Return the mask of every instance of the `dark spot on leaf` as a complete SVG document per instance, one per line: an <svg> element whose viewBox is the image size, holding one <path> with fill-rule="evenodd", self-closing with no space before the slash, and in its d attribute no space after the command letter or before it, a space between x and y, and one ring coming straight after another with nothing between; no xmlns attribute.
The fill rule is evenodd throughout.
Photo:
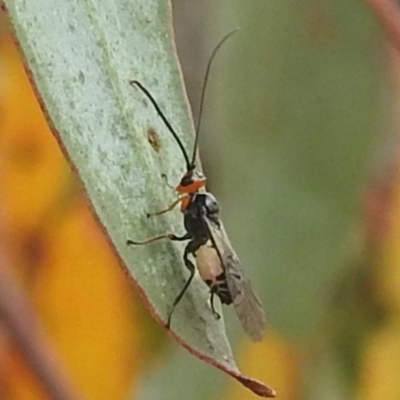
<svg viewBox="0 0 400 400"><path fill-rule="evenodd" d="M79 76L78 74L79 78L79 82L82 84L86 83L85 82L85 74L81 71L79 71Z"/></svg>
<svg viewBox="0 0 400 400"><path fill-rule="evenodd" d="M150 128L147 133L148 137L148 140L150 144L157 153L158 153L161 147L160 140L158 133L152 128Z"/></svg>

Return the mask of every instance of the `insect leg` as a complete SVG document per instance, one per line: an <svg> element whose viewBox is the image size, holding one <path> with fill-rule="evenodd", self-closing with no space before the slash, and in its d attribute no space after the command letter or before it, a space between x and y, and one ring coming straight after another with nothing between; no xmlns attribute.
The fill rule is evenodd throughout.
<svg viewBox="0 0 400 400"><path fill-rule="evenodd" d="M182 196L184 197L179 197L171 204L165 209L157 212L152 213L148 213L146 214L147 218L160 215L168 212L172 210L180 203L181 203L184 198L188 196Z"/></svg>
<svg viewBox="0 0 400 400"><path fill-rule="evenodd" d="M162 235L156 236L143 241L134 241L130 239L129 238L126 242L127 245L144 245L149 244L162 239L168 239L174 241L181 241L188 240L192 237L187 233L181 236L176 236L176 235L172 233L168 233Z"/></svg>
<svg viewBox="0 0 400 400"><path fill-rule="evenodd" d="M190 275L184 285L182 289L174 301L171 309L168 315L168 317L166 326L169 330L171 323L171 319L176 306L178 305L183 296L187 290L193 279L195 274L195 267L193 263L189 260L188 255L193 253L197 250L198 246L197 242L192 241L187 244L185 249L183 257L185 265L189 271Z"/></svg>
<svg viewBox="0 0 400 400"><path fill-rule="evenodd" d="M175 189L175 187L168 182L168 178L166 174L164 172L163 174L162 172L161 177L164 181L167 186L171 189Z"/></svg>
<svg viewBox="0 0 400 400"><path fill-rule="evenodd" d="M214 305L214 301L215 291L213 290L211 290L211 294L210 299L211 309L213 314L217 321L218 320L221 318L221 317L219 313L215 310Z"/></svg>

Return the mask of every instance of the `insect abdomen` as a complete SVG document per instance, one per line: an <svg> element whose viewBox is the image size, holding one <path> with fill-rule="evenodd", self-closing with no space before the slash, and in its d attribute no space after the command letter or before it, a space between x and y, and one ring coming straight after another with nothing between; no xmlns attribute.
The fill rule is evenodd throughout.
<svg viewBox="0 0 400 400"><path fill-rule="evenodd" d="M216 251L209 242L201 247L196 251L196 262L199 273L201 277L211 290L213 292L220 298L222 304L231 304L233 300L229 290L224 269L222 267L220 259Z"/></svg>
<svg viewBox="0 0 400 400"><path fill-rule="evenodd" d="M228 288L225 273L223 273L217 277L214 281L212 280L206 280L205 283L210 287L211 291L215 293L220 299L221 303L224 304L228 305L232 304L233 300Z"/></svg>

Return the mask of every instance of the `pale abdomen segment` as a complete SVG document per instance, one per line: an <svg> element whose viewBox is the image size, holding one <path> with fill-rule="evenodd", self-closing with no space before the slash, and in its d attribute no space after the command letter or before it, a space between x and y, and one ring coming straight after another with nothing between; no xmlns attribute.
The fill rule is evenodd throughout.
<svg viewBox="0 0 400 400"><path fill-rule="evenodd" d="M209 242L201 247L195 252L196 259L196 263L200 276L210 289L213 292L220 298L222 304L230 305L233 301L227 285L226 276L219 257L214 247Z"/></svg>

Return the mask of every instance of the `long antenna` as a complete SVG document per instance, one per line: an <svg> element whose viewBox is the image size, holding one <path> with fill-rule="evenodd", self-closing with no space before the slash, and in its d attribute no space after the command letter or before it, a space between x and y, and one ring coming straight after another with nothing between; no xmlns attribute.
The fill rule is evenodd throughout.
<svg viewBox="0 0 400 400"><path fill-rule="evenodd" d="M194 144L191 165L195 165L195 161L199 135L201 125L204 103L205 95L208 81L211 67L214 59L217 54L219 50L228 39L241 28L236 28L231 31L223 37L220 41L216 46L213 51L208 62L206 70L204 77L202 90L200 103L199 110L198 119L196 129L195 142Z"/></svg>
<svg viewBox="0 0 400 400"><path fill-rule="evenodd" d="M187 153L180 139L170 123L163 113L155 100L148 90L139 82L135 80L129 82L132 86L135 85L139 87L148 98L154 107L160 117L163 121L166 126L175 139L179 146L185 159L187 170L189 171L194 169L194 165L190 161Z"/></svg>

